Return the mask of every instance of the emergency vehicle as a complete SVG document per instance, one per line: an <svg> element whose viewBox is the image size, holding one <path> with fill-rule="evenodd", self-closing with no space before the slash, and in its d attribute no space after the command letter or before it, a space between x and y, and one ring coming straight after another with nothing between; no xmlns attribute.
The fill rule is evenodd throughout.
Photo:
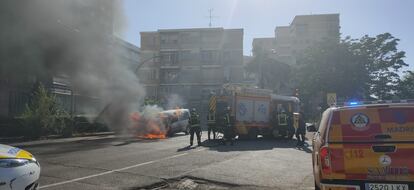
<svg viewBox="0 0 414 190"><path fill-rule="evenodd" d="M329 108L323 113L318 130L315 134L313 140L313 169L315 181L315 189L378 190L403 190L414 189L414 103L390 103L368 104L359 105L356 101L346 106Z"/></svg>
<svg viewBox="0 0 414 190"><path fill-rule="evenodd" d="M24 189L28 190L37 189L38 187L38 182L40 175L40 166L38 162L33 155L26 151L16 147L12 147L7 145L0 144L0 190Z"/></svg>
<svg viewBox="0 0 414 190"><path fill-rule="evenodd" d="M265 137L281 137L292 138L295 131L298 125L299 105L300 101L297 97L277 95L273 94L271 90L263 89L242 87L235 85L226 85L216 94L211 96L209 103L209 113L214 113L216 120L216 128L218 132L222 133L225 125L223 119L228 107L230 108L232 120L236 135L240 138L256 139L259 134ZM289 127L280 128L272 123L272 118L276 117L275 110L279 108L284 108L289 117L288 118Z"/></svg>

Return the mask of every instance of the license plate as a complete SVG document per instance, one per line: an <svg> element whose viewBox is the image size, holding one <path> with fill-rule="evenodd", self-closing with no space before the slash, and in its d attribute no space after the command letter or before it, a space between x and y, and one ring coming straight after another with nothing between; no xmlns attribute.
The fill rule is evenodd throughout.
<svg viewBox="0 0 414 190"><path fill-rule="evenodd" d="M367 183L366 185L365 183L366 190L409 190L409 188L407 184L389 184L371 183Z"/></svg>

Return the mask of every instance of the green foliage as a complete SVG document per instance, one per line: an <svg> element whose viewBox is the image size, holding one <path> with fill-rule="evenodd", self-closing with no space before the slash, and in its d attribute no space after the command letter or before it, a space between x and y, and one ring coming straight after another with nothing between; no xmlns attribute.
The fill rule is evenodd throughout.
<svg viewBox="0 0 414 190"><path fill-rule="evenodd" d="M364 92L367 83L369 79L368 73L365 67L363 59L359 56L354 54L350 49L350 41L347 39L340 43L328 42L318 44L304 52L304 54L298 58L298 66L297 79L302 96L311 97L315 95L319 96L320 93L325 94L329 92L335 92L338 96L350 98L355 97L361 97Z"/></svg>
<svg viewBox="0 0 414 190"><path fill-rule="evenodd" d="M259 84L260 88L271 89L278 93L281 89L285 89L289 85L292 79L292 68L288 65L282 62L276 60L269 57L269 53L261 49L254 49L256 55L251 62L246 65L246 71L257 75L259 80Z"/></svg>
<svg viewBox="0 0 414 190"><path fill-rule="evenodd" d="M404 99L414 99L414 72L412 71L407 71L405 75L403 77L397 88L397 92L396 94L399 98Z"/></svg>
<svg viewBox="0 0 414 190"><path fill-rule="evenodd" d="M301 94L300 98L305 105L305 111L309 113L315 112L317 106L326 107L326 93L333 92L343 101L354 99L364 100L375 99L389 99L398 95L401 97L411 97L413 90L412 86L413 84L412 73L408 74L402 82L399 75L400 70L408 65L404 62L405 52L397 50L398 40L389 33L385 33L373 37L365 36L360 39L351 39L348 37L340 42L327 41L316 44L302 53L297 60L298 65L296 78Z"/></svg>
<svg viewBox="0 0 414 190"><path fill-rule="evenodd" d="M145 98L144 102L144 106L151 105L160 105L161 104L160 101L154 98Z"/></svg>
<svg viewBox="0 0 414 190"><path fill-rule="evenodd" d="M26 132L25 136L28 138L38 138L44 135L53 135L62 134L62 130L66 129L65 124L66 124L65 120L69 119L69 115L61 109L57 103L55 96L51 95L41 83L33 94L30 104L26 105L26 109L22 115Z"/></svg>
<svg viewBox="0 0 414 190"><path fill-rule="evenodd" d="M344 97L345 99L358 98L363 98L364 91L367 87L366 85L369 79L369 74L366 69L364 59L360 56L354 54L350 48L351 44L349 39L346 39L341 42L326 41L304 51L302 55L298 57L297 62L298 65L296 75L296 81L300 90L300 98L302 103L304 103L304 110L307 114L308 119L319 117L319 111L316 107L321 107L323 111L327 107L326 98L326 94L332 92L337 93L337 97Z"/></svg>
<svg viewBox="0 0 414 190"><path fill-rule="evenodd" d="M399 40L389 33L383 33L385 34L380 34L375 37L364 36L358 40L354 40L351 44L351 50L357 55L362 56L365 60L365 65L366 69L369 74L369 79L367 83L366 95L378 99L388 99L392 97L400 81L400 77L398 73L403 67L408 66L404 61L405 53L404 51L398 51L397 47Z"/></svg>

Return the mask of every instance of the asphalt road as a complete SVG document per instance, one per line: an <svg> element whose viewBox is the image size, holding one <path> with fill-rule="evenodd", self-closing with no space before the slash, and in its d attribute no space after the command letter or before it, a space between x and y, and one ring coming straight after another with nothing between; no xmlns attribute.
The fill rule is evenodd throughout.
<svg viewBox="0 0 414 190"><path fill-rule="evenodd" d="M236 141L235 145L219 146L217 142L205 141L203 147L187 148L190 137L178 134L174 137L161 140L145 140L122 138L111 136L78 138L73 140L36 144L28 144L20 146L35 155L39 161L42 168L40 181L41 189L47 190L52 189L126 189L155 188L185 177L193 179L202 179L212 183L218 182L233 185L239 188L262 189L313 189L313 180L310 149L296 149L294 141L260 139L253 141Z"/></svg>

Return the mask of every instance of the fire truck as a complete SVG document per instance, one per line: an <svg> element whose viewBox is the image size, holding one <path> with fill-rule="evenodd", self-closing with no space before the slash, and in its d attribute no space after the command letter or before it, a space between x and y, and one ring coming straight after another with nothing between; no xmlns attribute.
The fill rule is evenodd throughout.
<svg viewBox="0 0 414 190"><path fill-rule="evenodd" d="M223 119L228 108L230 107L231 123L238 138L243 139L255 139L260 135L266 138L292 138L298 125L300 102L297 97L289 96L285 96L274 94L271 90L245 87L234 85L224 85L222 89L214 94L211 95L209 103L209 113L215 114L216 122L216 129L219 133L223 133L225 125ZM287 127L278 125L278 123L275 119L278 113L283 111L287 116Z"/></svg>

